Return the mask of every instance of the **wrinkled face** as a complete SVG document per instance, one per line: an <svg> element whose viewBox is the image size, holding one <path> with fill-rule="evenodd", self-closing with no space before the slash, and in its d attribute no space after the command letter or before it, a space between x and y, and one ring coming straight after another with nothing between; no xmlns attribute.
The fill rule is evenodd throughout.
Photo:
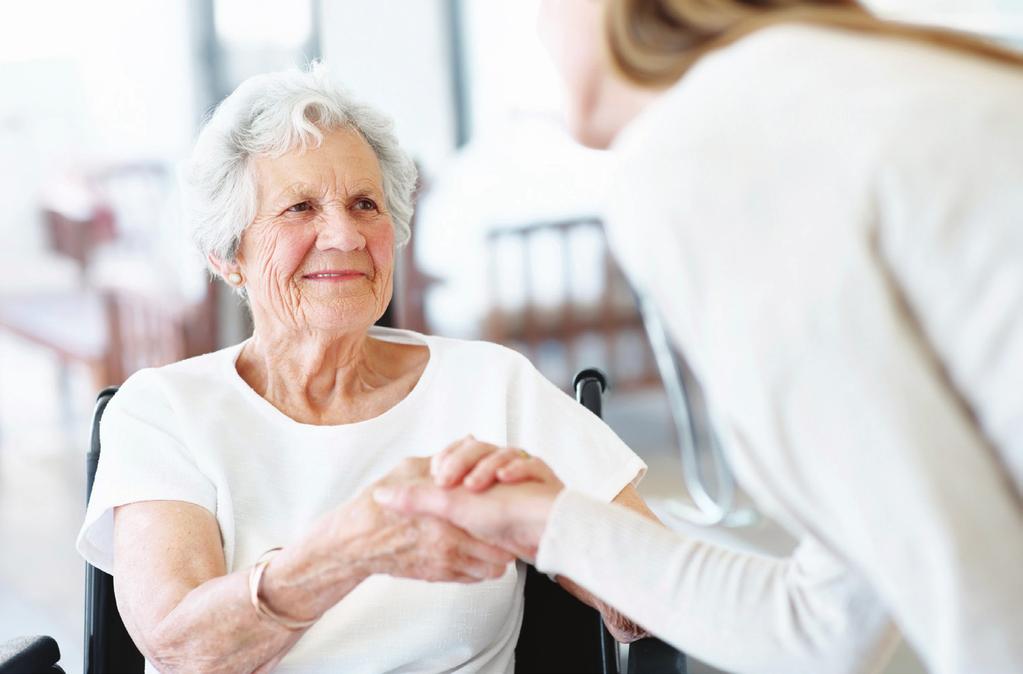
<svg viewBox="0 0 1023 674"><path fill-rule="evenodd" d="M243 276L257 330L322 331L341 334L367 330L383 313L392 294L394 225L385 205L381 170L374 151L356 131L342 130L326 133L320 147L304 152L296 150L277 158L261 157L254 160L257 188L257 215L242 236L236 261Z"/></svg>

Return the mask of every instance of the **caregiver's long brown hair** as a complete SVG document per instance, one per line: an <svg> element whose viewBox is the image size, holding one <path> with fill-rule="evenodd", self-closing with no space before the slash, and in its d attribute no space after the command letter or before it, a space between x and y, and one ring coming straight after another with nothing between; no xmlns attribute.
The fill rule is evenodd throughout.
<svg viewBox="0 0 1023 674"><path fill-rule="evenodd" d="M914 40L1017 66L1023 67L1023 55L965 33L884 20L874 16L854 0L604 0L606 4L606 35L612 63L628 79L639 85L662 87L675 83L701 56L714 49L722 47L760 28L781 23L800 23Z"/></svg>

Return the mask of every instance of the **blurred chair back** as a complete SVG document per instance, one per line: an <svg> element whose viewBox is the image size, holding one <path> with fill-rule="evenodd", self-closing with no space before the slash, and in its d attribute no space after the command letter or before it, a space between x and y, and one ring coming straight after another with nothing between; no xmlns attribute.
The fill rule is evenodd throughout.
<svg viewBox="0 0 1023 674"><path fill-rule="evenodd" d="M159 218L164 209L171 182L167 165L156 161L140 161L93 168L86 173L70 173L56 176L43 189L42 209L51 249L76 261L84 274L99 249L111 246L132 250L147 250L156 238Z"/></svg>
<svg viewBox="0 0 1023 674"><path fill-rule="evenodd" d="M189 304L121 288L109 288L103 291L103 302L106 318L108 339L106 385L118 385L137 370L148 367L157 367L215 350L217 346L217 333L216 288L210 284L205 298L199 304Z"/></svg>
<svg viewBox="0 0 1023 674"><path fill-rule="evenodd" d="M549 378L566 388L568 377L584 363L603 366L622 391L660 384L633 292L608 251L600 219L578 218L505 227L492 230L487 234L487 261L490 304L484 327L483 338L510 346L522 352Z"/></svg>
<svg viewBox="0 0 1023 674"><path fill-rule="evenodd" d="M21 303L37 304L39 311L55 315L49 321L24 319L18 313L19 306L0 306L0 325L56 351L63 360L83 362L92 370L97 387L120 384L137 369L163 365L214 350L218 346L216 290L208 281L204 289L182 282L194 280L188 275L204 273L183 262L175 224L170 171L166 164L156 161L140 161L95 167L88 171L55 176L44 190L43 208L50 230L52 248L75 260L81 266L83 287L64 289L49 296L38 294L24 298Z"/></svg>
<svg viewBox="0 0 1023 674"><path fill-rule="evenodd" d="M49 246L51 250L75 261L80 272L84 273L93 252L98 247L113 240L115 235L113 215L107 207L98 207L91 213L83 218L51 207L43 206L43 217L46 224Z"/></svg>
<svg viewBox="0 0 1023 674"><path fill-rule="evenodd" d="M409 226L411 237L406 245L396 253L394 292L391 304L388 308L390 322L378 324L405 329L427 334L431 332L426 311L426 299L431 287L442 282L438 277L424 272L419 265L417 259L418 239L417 235L418 209L413 213ZM423 198L428 194L430 186L423 173L422 167L417 164L419 175L414 196L415 203L421 203Z"/></svg>

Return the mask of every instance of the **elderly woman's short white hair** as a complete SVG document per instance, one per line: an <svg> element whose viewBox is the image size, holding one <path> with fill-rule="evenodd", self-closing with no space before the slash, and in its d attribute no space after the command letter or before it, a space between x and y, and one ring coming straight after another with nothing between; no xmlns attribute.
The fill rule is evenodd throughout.
<svg viewBox="0 0 1023 674"><path fill-rule="evenodd" d="M211 255L226 262L234 260L243 230L254 219L257 207L255 178L251 159L257 156L278 157L292 150L318 147L325 132L349 128L359 133L374 151L381 168L385 201L394 223L396 245L408 242L417 172L414 163L398 145L391 120L374 109L353 99L331 80L325 66L313 63L307 71L294 70L254 76L246 80L218 106L200 133L184 173L185 206L195 242L204 256Z"/></svg>

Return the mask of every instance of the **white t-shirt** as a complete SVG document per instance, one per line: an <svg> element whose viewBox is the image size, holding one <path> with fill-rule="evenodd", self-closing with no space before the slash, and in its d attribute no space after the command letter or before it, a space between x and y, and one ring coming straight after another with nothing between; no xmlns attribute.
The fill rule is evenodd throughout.
<svg viewBox="0 0 1023 674"><path fill-rule="evenodd" d="M616 140L616 168L606 220L611 245L633 282L652 296L673 338L703 383L736 476L761 507L802 540L787 560L750 555L653 527L628 514L567 492L555 505L538 553L538 569L568 575L646 627L707 662L728 671L830 674L880 670L896 637L892 617L935 672L1016 673L1023 669L1023 124L1023 70L911 41L795 24L764 29L705 57ZM591 555L575 554L583 540Z"/></svg>
<svg viewBox="0 0 1023 674"><path fill-rule="evenodd" d="M371 337L398 343L426 344L431 356L419 381L406 398L380 416L361 422L335 426L306 425L290 419L249 387L234 369L241 345L131 376L111 402L101 424L102 452L92 496L77 544L82 555L101 570L113 571L112 510L117 505L146 500L180 500L203 506L217 517L229 572L249 567L267 548L293 543L318 516L347 501L408 456L428 456L469 433L485 441L524 448L546 461L570 486L606 502L643 475L646 466L599 419L543 378L522 355L494 344L432 337L406 331L372 328ZM524 568L518 563L499 579L474 584L434 583L377 575L362 582L304 635L278 666L280 672L511 672L523 608Z"/></svg>

